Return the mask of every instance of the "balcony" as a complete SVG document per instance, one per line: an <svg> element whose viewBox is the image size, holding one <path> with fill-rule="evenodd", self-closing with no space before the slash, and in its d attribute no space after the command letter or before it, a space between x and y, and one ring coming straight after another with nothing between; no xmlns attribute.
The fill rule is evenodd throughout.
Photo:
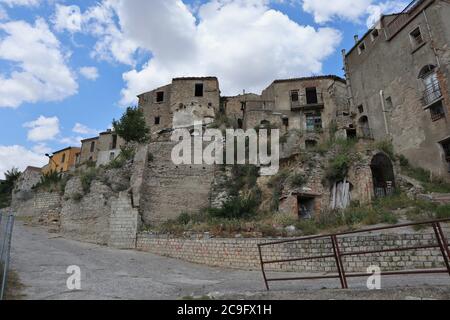
<svg viewBox="0 0 450 320"><path fill-rule="evenodd" d="M318 109L322 109L324 106L324 102L323 95L322 93L318 93L314 96L306 95L307 94L302 95L299 95L297 100L291 98L291 110L294 111L311 110Z"/></svg>
<svg viewBox="0 0 450 320"><path fill-rule="evenodd" d="M428 108L429 107L436 102L441 100L443 96L442 97L442 92L439 83L436 81L431 84L424 90L423 95L421 100L424 107L424 108Z"/></svg>

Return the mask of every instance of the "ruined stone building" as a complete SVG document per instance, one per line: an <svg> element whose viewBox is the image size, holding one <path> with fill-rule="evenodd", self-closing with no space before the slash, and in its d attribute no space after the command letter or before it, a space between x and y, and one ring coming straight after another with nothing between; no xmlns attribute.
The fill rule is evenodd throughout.
<svg viewBox="0 0 450 320"><path fill-rule="evenodd" d="M98 137L89 138L81 141L82 146L79 157L77 163L82 164L91 161L95 162L97 166L104 165L117 158L120 154L121 150L120 148L125 145L125 141L112 130L108 129L107 131L100 133Z"/></svg>
<svg viewBox="0 0 450 320"><path fill-rule="evenodd" d="M302 133L302 141L297 143L304 148L316 145L329 136L330 130L338 130L338 128L344 128L349 119L349 107L347 97L345 80L336 76L322 76L291 79L276 80L259 95L251 94L246 94L233 97L227 97L223 99L224 109L228 117L236 119L238 126L247 129L268 125L281 129L283 135L292 131L298 131Z"/></svg>
<svg viewBox="0 0 450 320"><path fill-rule="evenodd" d="M380 140L388 139L392 140L396 152L407 157L412 165L430 170L433 174L450 179L450 126L449 117L450 95L450 0L415 0L401 13L383 16L377 25L371 29L360 39L356 38L356 44L349 52L345 53L345 67L352 113L358 136L362 138Z"/></svg>
<svg viewBox="0 0 450 320"><path fill-rule="evenodd" d="M174 78L171 84L164 86L138 96L139 100L139 107L144 113L147 123L151 129L152 139L158 139L158 134L168 129L190 127L196 121L202 121L205 123L209 123L213 122L216 114L219 110L220 102L220 92L218 79L215 77L188 77L184 78Z"/></svg>

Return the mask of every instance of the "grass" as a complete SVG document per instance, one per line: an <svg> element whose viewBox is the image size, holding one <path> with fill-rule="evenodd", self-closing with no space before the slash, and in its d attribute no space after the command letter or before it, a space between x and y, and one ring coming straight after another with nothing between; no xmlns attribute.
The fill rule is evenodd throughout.
<svg viewBox="0 0 450 320"><path fill-rule="evenodd" d="M21 282L19 277L16 271L12 270L11 269L8 273L8 279L6 287L6 290L4 298L6 300L20 300L24 298L25 296L22 292L24 288L24 286Z"/></svg>
<svg viewBox="0 0 450 320"><path fill-rule="evenodd" d="M404 156L399 156L401 167L401 172L405 175L414 179L422 183L423 187L424 187L426 192L433 193L450 193L450 183L449 183L438 177L433 178L429 171L425 170L426 169L411 166L408 161Z"/></svg>
<svg viewBox="0 0 450 320"><path fill-rule="evenodd" d="M87 170L82 172L80 176L80 179L83 191L85 194L89 193L92 182L97 178L98 173L96 168L88 168Z"/></svg>

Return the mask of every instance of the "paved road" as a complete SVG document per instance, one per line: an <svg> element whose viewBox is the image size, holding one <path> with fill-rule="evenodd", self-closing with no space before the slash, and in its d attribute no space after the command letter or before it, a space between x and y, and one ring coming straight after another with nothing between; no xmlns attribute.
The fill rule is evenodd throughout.
<svg viewBox="0 0 450 320"><path fill-rule="evenodd" d="M17 271L21 282L25 285L24 292L26 299L103 299L177 299L188 296L200 296L212 293L219 297L255 297L265 291L260 272L250 272L207 267L141 252L119 250L68 240L53 234L48 233L45 229L27 226L22 222L17 222L14 231L12 253L12 268ZM284 283L274 286L275 293L287 290L291 292L315 292L313 296L319 299L318 290L325 288L338 288L338 281ZM403 279L392 278L383 282L384 287L406 286L407 284L415 286L431 285L436 286L445 284L450 285L450 278L446 275ZM66 281L69 275L66 274L67 266L78 265L82 272L82 291L69 291L66 286ZM364 288L364 281L351 280L350 285L360 289Z"/></svg>

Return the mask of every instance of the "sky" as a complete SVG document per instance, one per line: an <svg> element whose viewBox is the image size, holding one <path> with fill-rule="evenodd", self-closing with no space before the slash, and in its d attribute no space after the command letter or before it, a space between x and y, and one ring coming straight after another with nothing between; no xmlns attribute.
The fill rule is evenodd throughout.
<svg viewBox="0 0 450 320"><path fill-rule="evenodd" d="M236 95L244 91L258 93L276 79L326 74L343 76L341 50L352 48L355 34L362 35L377 21L382 13L400 12L409 2L405 0L147 0L0 0L0 180L4 171L16 167L23 171L28 165L41 167L49 161L44 155L71 146L79 146L82 139L94 136L110 127L112 120L120 118L126 107L136 105L136 95L169 83L173 77L188 76L218 76L223 95Z"/></svg>

